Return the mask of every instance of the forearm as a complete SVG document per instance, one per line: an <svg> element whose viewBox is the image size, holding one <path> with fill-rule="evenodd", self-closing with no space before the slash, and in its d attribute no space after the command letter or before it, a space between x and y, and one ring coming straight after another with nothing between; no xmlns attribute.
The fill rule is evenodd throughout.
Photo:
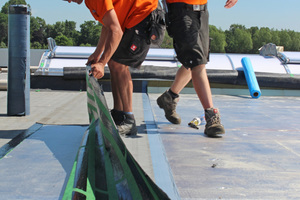
<svg viewBox="0 0 300 200"><path fill-rule="evenodd" d="M101 34L95 52L89 57L88 62L89 64L92 60L91 71L95 78L99 79L103 77L104 75L104 67L109 61L116 50L120 42L123 35L122 29L121 28L116 14L114 10L115 9L112 9L105 14L103 18L103 25Z"/></svg>
<svg viewBox="0 0 300 200"><path fill-rule="evenodd" d="M101 59L100 58L101 53L104 51L104 47L106 46L104 46L107 39L107 32L104 26L103 25L101 32L98 43L97 45L94 53L98 55L99 55L99 58L97 59Z"/></svg>
<svg viewBox="0 0 300 200"><path fill-rule="evenodd" d="M102 29L101 38L103 38L104 39L100 39L98 44L97 49L102 52L103 50L103 53L100 58L99 62L103 63L105 65L110 59L114 53L118 46L121 40L123 33L121 29L117 27L113 27L113 25L108 26L110 27L103 27Z"/></svg>

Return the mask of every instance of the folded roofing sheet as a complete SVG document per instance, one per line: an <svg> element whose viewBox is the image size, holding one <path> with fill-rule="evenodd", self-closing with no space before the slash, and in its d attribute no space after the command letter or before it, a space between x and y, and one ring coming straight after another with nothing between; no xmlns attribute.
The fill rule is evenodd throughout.
<svg viewBox="0 0 300 200"><path fill-rule="evenodd" d="M56 58L87 58L94 52L95 48L96 47L87 47L69 46L56 46L54 49L53 56Z"/></svg>
<svg viewBox="0 0 300 200"><path fill-rule="evenodd" d="M296 65L283 64L277 57L264 57L257 54L229 54L211 53L209 61L206 67L207 69L226 70L237 70L242 71L243 69L241 62L242 57L249 57L255 72L273 73L282 74L287 74L287 72L293 74L300 74L300 68ZM63 76L63 67L84 67L88 58L94 51L95 47L76 47L56 46L53 52L46 51L41 59L36 75L50 75ZM150 48L150 49L145 60L142 64L144 66L178 67L182 65L176 58L176 54L174 49L170 49ZM300 63L300 52L284 52L284 56L288 56L291 61L297 61L298 57Z"/></svg>
<svg viewBox="0 0 300 200"><path fill-rule="evenodd" d="M89 47L71 46L56 46L53 53L53 57L56 58L86 58L86 59L94 52L95 48L96 47ZM172 49L150 48L150 49L146 57L146 60L175 60L175 56L176 56L174 49Z"/></svg>
<svg viewBox="0 0 300 200"><path fill-rule="evenodd" d="M206 69L211 69L228 70L234 70L234 66L232 65L231 61L227 55L226 54L212 53L211 52L208 64L206 65Z"/></svg>
<svg viewBox="0 0 300 200"><path fill-rule="evenodd" d="M298 74L299 76L300 72L300 65L298 64L286 64L286 65L289 69L291 74Z"/></svg>
<svg viewBox="0 0 300 200"><path fill-rule="evenodd" d="M63 67L85 67L88 58L94 51L96 47L82 47L56 46L53 52L46 51L42 57L39 65L39 69L34 73L37 75L60 76L63 76ZM145 60L142 64L144 66L152 66L173 67L177 67L181 65L176 59L176 55L174 49L160 49L150 48L150 49Z"/></svg>
<svg viewBox="0 0 300 200"><path fill-rule="evenodd" d="M282 55L287 59L287 63L296 63L300 64L300 52L294 52L288 51L286 52L281 52Z"/></svg>

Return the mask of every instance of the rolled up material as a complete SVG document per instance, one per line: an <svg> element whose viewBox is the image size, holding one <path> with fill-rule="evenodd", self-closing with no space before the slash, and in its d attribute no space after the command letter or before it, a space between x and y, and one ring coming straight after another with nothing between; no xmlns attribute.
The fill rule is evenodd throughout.
<svg viewBox="0 0 300 200"><path fill-rule="evenodd" d="M261 96L261 92L255 75L250 59L247 57L243 57L241 61L243 66L245 76L250 93L251 97L254 98L259 98Z"/></svg>
<svg viewBox="0 0 300 200"><path fill-rule="evenodd" d="M21 116L30 114L30 8L25 5L12 5L9 7L8 24L8 57L8 75L7 98L7 114L10 116Z"/></svg>
<svg viewBox="0 0 300 200"><path fill-rule="evenodd" d="M102 87L97 80L93 76L89 76L90 66L88 66L86 75L87 89L87 102L90 124L88 129L84 136L75 161L62 200L79 199L140 199L167 200L169 198L165 192L159 188L140 166L129 151L121 138L108 108Z"/></svg>

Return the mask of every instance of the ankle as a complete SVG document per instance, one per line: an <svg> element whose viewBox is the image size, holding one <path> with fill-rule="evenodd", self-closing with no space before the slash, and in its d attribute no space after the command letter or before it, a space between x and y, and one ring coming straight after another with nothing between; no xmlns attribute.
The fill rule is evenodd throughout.
<svg viewBox="0 0 300 200"><path fill-rule="evenodd" d="M124 116L125 115L127 119L135 119L134 114L131 112L124 112Z"/></svg>
<svg viewBox="0 0 300 200"><path fill-rule="evenodd" d="M168 91L172 98L173 99L180 97L179 96L179 94L174 93L171 89L171 87Z"/></svg>

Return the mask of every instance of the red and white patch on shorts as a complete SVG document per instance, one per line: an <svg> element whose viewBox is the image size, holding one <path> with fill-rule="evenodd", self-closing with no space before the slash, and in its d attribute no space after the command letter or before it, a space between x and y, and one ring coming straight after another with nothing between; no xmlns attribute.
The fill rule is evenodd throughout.
<svg viewBox="0 0 300 200"><path fill-rule="evenodd" d="M218 113L218 109L213 109L214 113L217 114Z"/></svg>
<svg viewBox="0 0 300 200"><path fill-rule="evenodd" d="M153 41L157 39L155 38L157 38L155 34L154 33L151 37L151 41L152 39Z"/></svg>
<svg viewBox="0 0 300 200"><path fill-rule="evenodd" d="M132 51L135 51L137 48L138 47L134 44L132 44L130 48Z"/></svg>

